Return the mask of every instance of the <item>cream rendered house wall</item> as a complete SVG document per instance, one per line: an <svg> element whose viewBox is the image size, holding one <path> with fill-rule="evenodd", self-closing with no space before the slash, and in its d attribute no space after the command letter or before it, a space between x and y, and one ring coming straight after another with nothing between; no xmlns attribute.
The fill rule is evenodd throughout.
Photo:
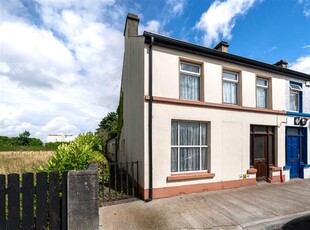
<svg viewBox="0 0 310 230"><path fill-rule="evenodd" d="M263 125L276 127L276 147L275 154L276 160L276 165L282 167L285 163L285 126L280 124L285 120L285 116L281 115L259 113L190 106L154 103L153 108L153 186L156 188L223 181L236 180L250 168L250 125ZM241 72L242 84L242 105L255 108L256 106L256 75L268 76L272 77L272 99L273 109L282 109L285 104L284 94L286 89L277 89L285 85L285 81L264 71L256 70L249 68L177 51L172 51L165 48L153 46L153 96L166 98L179 99L179 58L185 58L190 60L203 62L204 72L204 98L206 102L222 104L222 70L228 68ZM209 152L211 161L210 164L210 172L215 174L214 179L207 179L193 180L178 182L167 182L167 176L171 175L170 167L171 159L170 147L171 135L171 119L182 120L210 122L210 143ZM148 151L148 143L147 138L148 128L147 124L148 104L146 101L144 104L144 141L145 159L147 159ZM145 72L145 95L148 95L148 47L145 46L144 54ZM146 173L145 188L148 188L148 175ZM144 170L147 173L148 169Z"/></svg>
<svg viewBox="0 0 310 230"><path fill-rule="evenodd" d="M204 108L178 105L154 104L153 131L153 143L160 143L153 145L153 152L154 188L157 188L182 185L223 181L236 180L240 179L240 175L245 174L250 167L250 156L249 152L250 146L250 124L277 126L280 119L284 120L284 116L267 115L261 114ZM167 182L167 176L171 175L170 167L171 157L170 149L171 147L171 119L210 122L210 144L209 148L210 160L210 172L215 174L214 179L194 180L179 182ZM276 138L277 147L276 152L276 162L279 167L285 164L285 149L285 125L276 129L277 133Z"/></svg>
<svg viewBox="0 0 310 230"><path fill-rule="evenodd" d="M177 51L172 51L166 48L154 46L153 49L153 95L156 96L179 99L179 58L199 62L203 62L203 75L204 79L203 83L204 97L204 101L214 103L222 104L222 73L225 69L239 72L240 77L241 95L240 93L242 106L252 107L256 108L256 77L263 77L269 79L271 93L272 109L283 111L286 104L285 100L286 96L285 88L286 82L281 75L273 74L265 71L253 69L246 67L221 61L218 61L208 58ZM145 62L147 68L148 65L148 48L145 46ZM148 93L148 79L146 79L145 86L146 96ZM148 77L148 70L145 68L145 73Z"/></svg>

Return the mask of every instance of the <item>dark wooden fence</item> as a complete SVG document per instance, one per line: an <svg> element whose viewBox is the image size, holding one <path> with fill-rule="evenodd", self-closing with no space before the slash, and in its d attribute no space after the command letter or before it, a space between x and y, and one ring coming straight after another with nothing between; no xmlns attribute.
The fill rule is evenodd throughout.
<svg viewBox="0 0 310 230"><path fill-rule="evenodd" d="M139 171L139 161L134 162L116 163L109 163L109 170L108 181L102 185L100 189L101 205L107 205L113 202L122 200L135 197L139 197L139 189L138 185Z"/></svg>
<svg viewBox="0 0 310 230"><path fill-rule="evenodd" d="M7 175L7 181L5 175L0 175L0 230L5 229L13 230L24 229L67 229L67 172L62 173L61 178L57 172L45 173L47 172L37 173L38 174L29 173L23 174L21 179L19 174L11 174Z"/></svg>

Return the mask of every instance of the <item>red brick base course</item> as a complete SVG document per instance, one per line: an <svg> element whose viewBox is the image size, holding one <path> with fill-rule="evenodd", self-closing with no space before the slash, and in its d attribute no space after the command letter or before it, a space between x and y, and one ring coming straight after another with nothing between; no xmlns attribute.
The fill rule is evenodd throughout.
<svg viewBox="0 0 310 230"><path fill-rule="evenodd" d="M209 183L199 184L187 185L170 187L158 188L154 188L153 191L153 199L168 197L176 196L186 194L196 193L208 191L212 191L219 190L249 186L256 185L257 183L255 178L251 178L253 179L237 180L229 181L225 181ZM144 189L140 187L140 191L142 195L144 200L147 200L149 197L149 191L148 189Z"/></svg>

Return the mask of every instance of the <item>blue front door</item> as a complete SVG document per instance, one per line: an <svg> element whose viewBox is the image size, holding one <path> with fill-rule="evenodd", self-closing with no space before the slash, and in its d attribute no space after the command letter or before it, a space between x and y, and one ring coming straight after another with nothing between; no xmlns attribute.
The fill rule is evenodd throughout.
<svg viewBox="0 0 310 230"><path fill-rule="evenodd" d="M300 171L300 137L298 136L294 136L288 135L287 138L287 160L286 164L291 167L290 172L290 177L293 178L299 177Z"/></svg>

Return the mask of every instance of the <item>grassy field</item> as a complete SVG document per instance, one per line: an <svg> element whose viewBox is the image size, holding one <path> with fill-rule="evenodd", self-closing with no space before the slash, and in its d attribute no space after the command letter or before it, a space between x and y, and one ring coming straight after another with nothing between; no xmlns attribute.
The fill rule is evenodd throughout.
<svg viewBox="0 0 310 230"><path fill-rule="evenodd" d="M20 151L12 152L14 151L10 151L6 152L0 152L0 174L4 174L17 173L19 174L29 172L34 172L37 167L46 164L49 158L53 153L52 151Z"/></svg>

